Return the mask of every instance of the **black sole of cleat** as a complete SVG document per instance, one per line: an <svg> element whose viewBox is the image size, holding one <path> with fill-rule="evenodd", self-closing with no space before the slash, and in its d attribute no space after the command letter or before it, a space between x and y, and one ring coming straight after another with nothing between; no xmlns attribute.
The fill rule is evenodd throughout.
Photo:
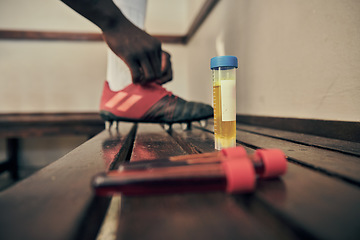
<svg viewBox="0 0 360 240"><path fill-rule="evenodd" d="M139 119L135 119L120 117L116 116L113 114L107 111L100 111L100 115L103 120L112 122L115 121L119 122L121 121L125 122L144 123L152 123L167 124L180 123L184 123L184 121L152 121ZM197 119L193 119L190 121L185 123L192 123L190 122L205 120L213 117L212 115Z"/></svg>

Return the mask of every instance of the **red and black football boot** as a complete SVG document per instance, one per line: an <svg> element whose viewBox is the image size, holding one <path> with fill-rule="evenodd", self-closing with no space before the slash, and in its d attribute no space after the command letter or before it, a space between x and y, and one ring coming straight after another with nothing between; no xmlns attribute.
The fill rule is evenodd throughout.
<svg viewBox="0 0 360 240"><path fill-rule="evenodd" d="M143 86L136 84L131 84L119 91L115 92L110 89L107 80L105 83L100 106L100 114L103 120L111 122L125 121L128 122L155 123L163 123L167 124L178 123L190 123L194 121L198 121L207 119L213 117L213 108L209 105L196 102L188 102L174 95L161 86L155 83L153 83Z"/></svg>

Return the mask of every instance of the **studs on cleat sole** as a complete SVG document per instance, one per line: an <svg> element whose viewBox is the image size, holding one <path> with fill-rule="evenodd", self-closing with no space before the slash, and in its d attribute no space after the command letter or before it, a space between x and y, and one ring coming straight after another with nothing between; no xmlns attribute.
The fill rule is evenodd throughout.
<svg viewBox="0 0 360 240"><path fill-rule="evenodd" d="M114 129L118 129L119 125L119 122L118 121L114 121L112 125Z"/></svg>
<svg viewBox="0 0 360 240"><path fill-rule="evenodd" d="M192 126L192 123L191 122L187 122L185 123L181 123L181 126L184 131L187 130L191 130Z"/></svg>
<svg viewBox="0 0 360 240"><path fill-rule="evenodd" d="M163 127L166 131L168 131L172 130L172 124L164 124Z"/></svg>
<svg viewBox="0 0 360 240"><path fill-rule="evenodd" d="M108 130L109 130L112 124L113 123L109 121L105 121L105 129Z"/></svg>
<svg viewBox="0 0 360 240"><path fill-rule="evenodd" d="M199 121L199 125L202 127L206 127L208 124L208 120L204 119L206 120L201 120Z"/></svg>

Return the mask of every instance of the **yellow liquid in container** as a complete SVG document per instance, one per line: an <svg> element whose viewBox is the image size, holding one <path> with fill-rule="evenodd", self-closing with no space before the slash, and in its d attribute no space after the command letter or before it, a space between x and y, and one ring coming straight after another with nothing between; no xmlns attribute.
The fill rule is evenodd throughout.
<svg viewBox="0 0 360 240"><path fill-rule="evenodd" d="M230 121L223 121L222 117L223 113L222 107L221 88L220 81L219 84L214 83L213 88L213 96L214 118L214 125L215 145L215 149L219 150L223 148L232 147L236 146L236 120Z"/></svg>

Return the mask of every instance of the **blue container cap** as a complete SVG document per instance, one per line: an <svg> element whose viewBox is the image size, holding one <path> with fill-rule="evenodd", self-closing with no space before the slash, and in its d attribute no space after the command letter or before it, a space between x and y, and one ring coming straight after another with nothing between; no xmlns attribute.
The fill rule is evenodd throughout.
<svg viewBox="0 0 360 240"><path fill-rule="evenodd" d="M236 57L234 56L219 56L211 58L211 60L210 65L211 69L219 67L233 67L238 68L238 62Z"/></svg>

